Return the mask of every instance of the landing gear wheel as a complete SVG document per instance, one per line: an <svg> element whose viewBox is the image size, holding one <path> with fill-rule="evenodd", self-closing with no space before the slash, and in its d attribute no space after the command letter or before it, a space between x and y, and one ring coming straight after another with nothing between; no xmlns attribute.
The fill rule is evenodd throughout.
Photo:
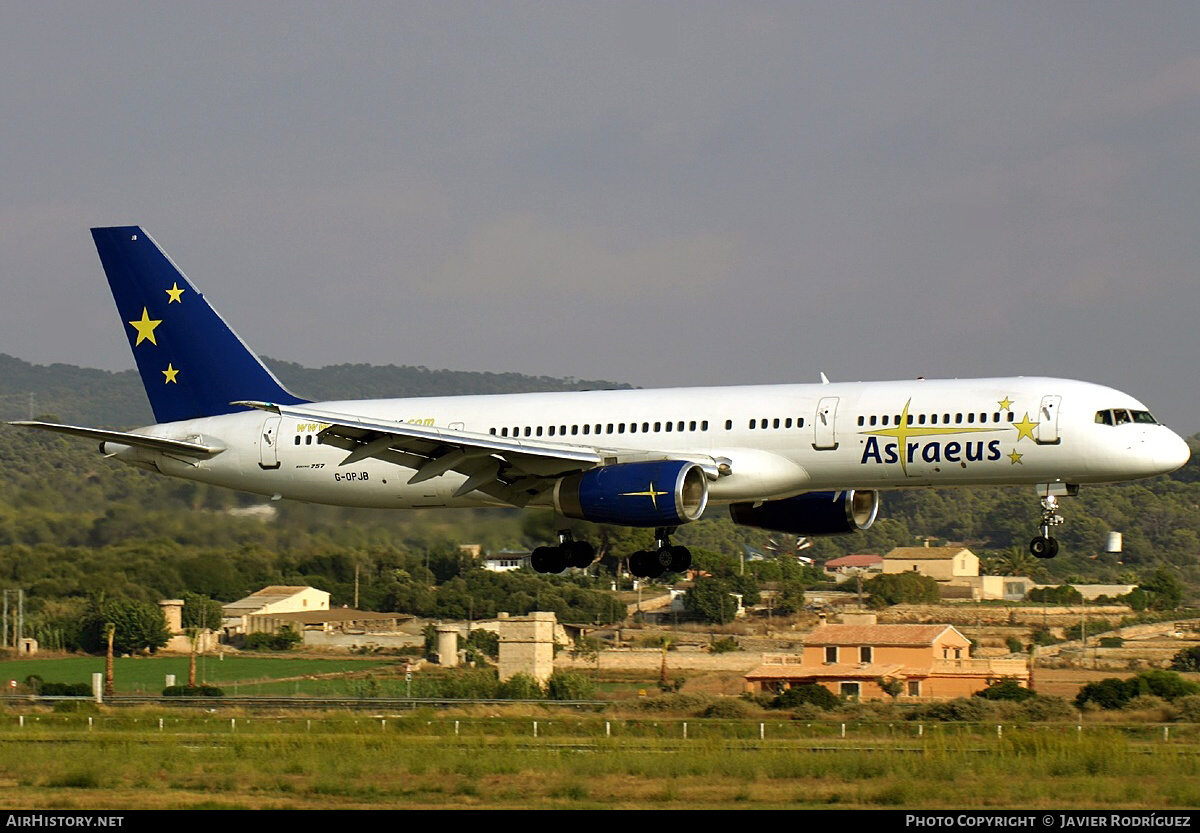
<svg viewBox="0 0 1200 833"><path fill-rule="evenodd" d="M668 569L672 572L680 573L685 571L690 568L692 562L692 558L690 550L683 546L677 545L670 547L671 559Z"/></svg>
<svg viewBox="0 0 1200 833"><path fill-rule="evenodd" d="M643 562L646 572L646 577L651 578L658 578L666 572L669 566L671 559L671 555L669 549L665 548L656 550L647 551Z"/></svg>
<svg viewBox="0 0 1200 833"><path fill-rule="evenodd" d="M1048 559L1053 558L1058 554L1059 546L1058 540L1052 537L1038 535L1030 541L1029 548L1031 554L1040 559Z"/></svg>
<svg viewBox="0 0 1200 833"><path fill-rule="evenodd" d="M630 573L634 576L640 578L647 576L645 560L649 553L643 551L636 551L629 556L628 561L628 568Z"/></svg>
<svg viewBox="0 0 1200 833"><path fill-rule="evenodd" d="M570 541L564 543L561 547L565 553L568 566L576 568L585 568L591 565L595 556L595 548L589 543L585 541Z"/></svg>
<svg viewBox="0 0 1200 833"><path fill-rule="evenodd" d="M543 546L535 548L530 557L530 565L534 571L543 574L556 574L562 572L568 565L568 558L562 547L555 547Z"/></svg>

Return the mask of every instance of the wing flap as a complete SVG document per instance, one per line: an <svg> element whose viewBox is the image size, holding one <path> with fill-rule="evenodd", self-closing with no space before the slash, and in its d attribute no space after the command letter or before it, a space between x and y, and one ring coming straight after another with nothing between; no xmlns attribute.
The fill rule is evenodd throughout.
<svg viewBox="0 0 1200 833"><path fill-rule="evenodd" d="M347 465L368 458L375 458L415 470L408 483L416 484L453 471L466 477L467 481L455 491L458 496L474 491L481 491L503 501L519 505L530 500L548 487L550 479L600 465L604 458L596 449L586 446L538 441L528 441L424 425L369 418L301 406L297 407L258 402L238 402L304 422L315 422L324 426L318 435L320 442L349 452L340 465Z"/></svg>

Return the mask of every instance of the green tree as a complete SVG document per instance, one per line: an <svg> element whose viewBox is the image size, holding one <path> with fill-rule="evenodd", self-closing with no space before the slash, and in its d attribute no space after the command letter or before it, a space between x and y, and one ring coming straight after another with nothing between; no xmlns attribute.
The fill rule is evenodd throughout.
<svg viewBox="0 0 1200 833"><path fill-rule="evenodd" d="M580 673L567 671L556 671L548 679L546 692L549 699L558 700L587 700L593 697L595 689L595 684L590 678Z"/></svg>
<svg viewBox="0 0 1200 833"><path fill-rule="evenodd" d="M181 615L183 627L216 630L220 630L224 615L220 602L202 595L188 591L180 595L184 603Z"/></svg>
<svg viewBox="0 0 1200 833"><path fill-rule="evenodd" d="M489 660L493 662L499 661L499 635L495 632L479 629L473 629L464 640L460 635L461 647L466 649L467 660L477 662Z"/></svg>
<svg viewBox="0 0 1200 833"><path fill-rule="evenodd" d="M865 581L863 587L871 596L872 605L887 606L898 604L933 604L939 601L939 588L935 579L912 572L893 574L881 574Z"/></svg>
<svg viewBox="0 0 1200 833"><path fill-rule="evenodd" d="M1196 672L1200 671L1200 646L1189 647L1176 653L1171 662L1171 669L1175 671L1184 672Z"/></svg>
<svg viewBox="0 0 1200 833"><path fill-rule="evenodd" d="M1151 595L1149 605L1152 610L1173 610L1179 607L1182 602L1183 594L1183 586L1175 572L1164 566L1159 566L1149 578L1140 583L1140 588Z"/></svg>
<svg viewBox="0 0 1200 833"><path fill-rule="evenodd" d="M104 634L104 626L110 622L113 626L113 651L123 654L153 652L165 645L170 638L165 619L159 607L148 603L125 600L100 600L87 612L81 629L81 641L87 651L95 653L105 650L107 641Z"/></svg>
<svg viewBox="0 0 1200 833"><path fill-rule="evenodd" d="M685 611L701 621L714 624L725 624L733 621L736 616L738 604L734 594L738 592L738 584L730 578L708 577L699 577L685 595L683 604Z"/></svg>

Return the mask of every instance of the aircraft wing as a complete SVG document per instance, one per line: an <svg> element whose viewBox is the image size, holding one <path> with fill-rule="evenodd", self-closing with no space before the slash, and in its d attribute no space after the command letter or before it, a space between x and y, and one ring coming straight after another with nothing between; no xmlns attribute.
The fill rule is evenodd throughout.
<svg viewBox="0 0 1200 833"><path fill-rule="evenodd" d="M141 434L35 421L12 421L11 425L34 428L97 440L103 444L107 443L144 448L155 451L191 457L211 457L225 450L225 446L157 437Z"/></svg>
<svg viewBox="0 0 1200 833"><path fill-rule="evenodd" d="M340 465L348 465L370 456L415 470L408 482L413 485L454 470L468 479L456 490L455 497L474 491L480 491L517 506L522 506L550 486L554 478L599 466L608 455L591 446L504 437L409 423L370 418L307 407L258 402L237 402L297 420L318 423L324 426L318 434L319 442L345 450L349 453Z"/></svg>

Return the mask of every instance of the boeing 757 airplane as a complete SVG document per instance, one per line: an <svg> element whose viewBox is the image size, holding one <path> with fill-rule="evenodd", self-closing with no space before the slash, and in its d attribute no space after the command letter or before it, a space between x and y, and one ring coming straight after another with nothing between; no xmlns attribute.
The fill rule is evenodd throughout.
<svg viewBox="0 0 1200 833"><path fill-rule="evenodd" d="M670 540L675 530L720 504L738 524L808 536L867 530L878 514L880 491L899 488L1004 485L1033 485L1042 506L1039 530L1028 546L1034 555L1048 559L1057 553L1058 497L1075 494L1080 485L1119 482L1172 472L1189 459L1189 447L1133 397L1108 387L1064 379L1036 377L833 383L786 385L566 392L353 401L308 402L285 389L144 230L131 226L91 230L157 423L128 433L40 422L13 423L98 440L103 454L158 473L280 498L354 507L547 507L562 518L655 529L655 548L630 555L630 572L647 578L687 568L692 555ZM574 538L563 520L558 544L535 549L530 562L539 573L586 566L594 560L594 547Z"/></svg>

